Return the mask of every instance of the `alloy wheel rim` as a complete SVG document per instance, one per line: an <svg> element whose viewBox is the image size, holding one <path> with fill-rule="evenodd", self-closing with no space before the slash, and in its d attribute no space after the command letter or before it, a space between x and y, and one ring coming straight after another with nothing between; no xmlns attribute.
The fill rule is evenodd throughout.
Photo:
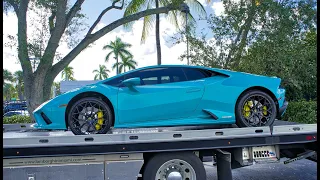
<svg viewBox="0 0 320 180"><path fill-rule="evenodd" d="M107 110L102 103L98 102L88 101L84 101L79 104L75 107L71 113L71 125L76 129L83 134L97 134L101 132L106 128L108 127L108 117Z"/></svg>
<svg viewBox="0 0 320 180"><path fill-rule="evenodd" d="M241 111L241 115L242 117L245 121L244 122L247 126L256 127L265 126L271 119L275 112L274 106L272 106L271 102L265 97L261 95L252 95L246 99L242 105Z"/></svg>

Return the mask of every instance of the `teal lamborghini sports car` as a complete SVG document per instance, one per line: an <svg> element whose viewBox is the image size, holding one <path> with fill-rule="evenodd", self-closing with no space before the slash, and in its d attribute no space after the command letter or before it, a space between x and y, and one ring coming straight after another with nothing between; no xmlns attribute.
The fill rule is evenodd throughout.
<svg viewBox="0 0 320 180"><path fill-rule="evenodd" d="M108 132L111 127L118 128L157 127L199 125L230 124L236 124L240 127L255 127L272 125L275 119L283 115L289 103L285 100L285 90L280 86L281 78L262 76L220 69L194 66L176 65L162 65L139 68L101 81L96 83L72 90L56 97L40 105L33 113L36 120L35 128L46 129L71 129L75 135L92 134L103 134Z"/></svg>

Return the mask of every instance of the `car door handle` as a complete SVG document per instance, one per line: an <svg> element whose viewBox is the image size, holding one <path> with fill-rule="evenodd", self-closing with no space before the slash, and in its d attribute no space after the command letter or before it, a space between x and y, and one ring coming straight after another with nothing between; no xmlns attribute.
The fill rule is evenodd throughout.
<svg viewBox="0 0 320 180"><path fill-rule="evenodd" d="M190 93L202 91L201 90L200 88L189 88L191 89L187 89L186 92L186 93Z"/></svg>

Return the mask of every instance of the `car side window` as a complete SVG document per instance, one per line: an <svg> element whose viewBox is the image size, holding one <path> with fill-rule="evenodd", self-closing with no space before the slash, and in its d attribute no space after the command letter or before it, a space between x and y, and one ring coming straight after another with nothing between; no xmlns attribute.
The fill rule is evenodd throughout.
<svg viewBox="0 0 320 180"><path fill-rule="evenodd" d="M142 82L143 81L145 85L149 85L158 84L158 78L156 77L148 77L146 78L142 78Z"/></svg>
<svg viewBox="0 0 320 180"><path fill-rule="evenodd" d="M170 83L175 82L186 81L186 78L181 68L169 67L170 68L164 67L166 68L155 68L147 69L136 72L126 75L125 79L131 78L138 77L141 79L141 85L152 85Z"/></svg>
<svg viewBox="0 0 320 180"><path fill-rule="evenodd" d="M120 77L115 78L108 81L104 83L104 84L112 86L119 87L121 86L123 79L124 81L124 76L120 76Z"/></svg>
<svg viewBox="0 0 320 180"><path fill-rule="evenodd" d="M196 68L183 68L184 73L186 74L187 78L189 81L202 79L205 78L210 77L209 74L204 71L201 70Z"/></svg>

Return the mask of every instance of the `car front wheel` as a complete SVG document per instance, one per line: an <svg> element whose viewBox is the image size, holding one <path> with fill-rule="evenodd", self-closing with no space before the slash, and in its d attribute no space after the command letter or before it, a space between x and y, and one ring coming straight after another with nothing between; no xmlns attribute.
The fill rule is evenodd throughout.
<svg viewBox="0 0 320 180"><path fill-rule="evenodd" d="M69 112L68 117L68 124L71 130L75 135L98 134L106 134L109 130L111 126L112 120L112 113L109 106L105 102L98 98L94 97L87 97L79 100L73 104Z"/></svg>

